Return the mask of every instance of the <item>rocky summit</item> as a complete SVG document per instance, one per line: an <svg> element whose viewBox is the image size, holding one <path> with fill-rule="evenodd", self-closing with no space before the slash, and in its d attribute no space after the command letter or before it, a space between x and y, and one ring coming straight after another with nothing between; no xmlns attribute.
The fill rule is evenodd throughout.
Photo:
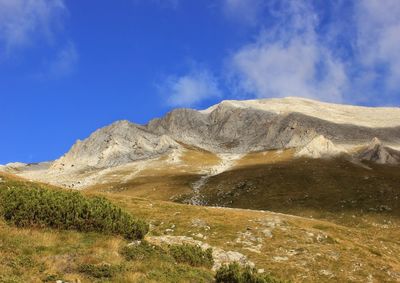
<svg viewBox="0 0 400 283"><path fill-rule="evenodd" d="M195 172L203 175L196 184L202 184L207 178L207 174L215 175L230 169L233 165L232 160L237 160L250 153L294 150L293 158L330 158L340 156L362 162L367 161L382 164L398 164L400 155L397 150L400 146L400 108L377 108L325 103L303 98L289 98L236 101L223 101L205 110L183 109L175 109L163 117L152 120L147 125L139 125L126 121L119 121L98 130L82 141L78 140L66 154L53 162L34 164L15 163L2 166L0 170L14 173L33 179L56 184L83 188L100 182L98 177L121 166L132 164L130 176L138 176L134 172L139 172L151 165L163 167L166 160L186 164L180 157L195 152L206 152L221 160L210 166L206 165ZM130 179L129 175L124 176L124 180ZM101 182L108 183L107 178ZM188 163L187 169L191 168Z"/></svg>

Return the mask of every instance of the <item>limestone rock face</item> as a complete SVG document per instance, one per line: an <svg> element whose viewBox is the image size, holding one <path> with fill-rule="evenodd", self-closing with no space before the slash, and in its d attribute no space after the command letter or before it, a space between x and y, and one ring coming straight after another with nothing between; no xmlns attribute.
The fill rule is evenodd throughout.
<svg viewBox="0 0 400 283"><path fill-rule="evenodd" d="M127 121L119 121L107 127L97 130L89 137L83 141L79 141L73 146L69 152L59 159L54 162L51 169L58 169L67 170L78 169L84 167L93 167L98 168L111 167L142 159L150 158L164 153L179 146L176 142L167 136L161 135L155 135L149 132L143 127L134 124Z"/></svg>
<svg viewBox="0 0 400 283"><path fill-rule="evenodd" d="M71 150L51 165L51 170L73 170L85 168L108 168L139 160L153 158L186 145L197 147L218 154L245 154L250 152L277 149L298 148L297 155L317 158L337 155L343 152L342 145L356 146L369 142L373 137L377 137L384 142L393 145L400 145L400 108L374 108L332 104L299 98L282 98L240 101L224 101L205 110L199 111L191 109L175 109L162 118L155 119L143 126L124 121L120 121L98 130L85 140L76 143ZM369 149L360 155L363 159L381 162L393 163L396 159L388 148L377 146Z"/></svg>
<svg viewBox="0 0 400 283"><path fill-rule="evenodd" d="M230 170L251 152L265 152L270 150L293 149L286 151L288 160L296 155L308 158L331 158L342 154L356 164L364 166L361 161L374 162L381 164L400 164L400 153L393 148L400 148L400 108L384 108L364 107L324 103L307 99L290 97L286 98L237 101L223 101L205 110L183 109L175 109L163 117L152 120L146 125L139 125L124 121L119 121L98 130L82 141L77 141L65 155L55 161L30 164L16 163L0 166L0 170L30 179L71 188L82 188L97 184L125 182L136 178L149 169L157 168L168 171L173 167L178 172L187 172L201 175L200 179L191 184L195 195L189 202L196 203L202 200L200 190L211 176ZM203 166L195 165L199 152L209 151L206 158L217 159Z"/></svg>
<svg viewBox="0 0 400 283"><path fill-rule="evenodd" d="M271 99L240 101L224 101L205 110L199 111L184 109L178 109L171 112L165 117L153 120L145 127L151 132L158 134L166 134L178 141L218 153L243 153L260 150L303 147L316 137L322 135L331 139L334 144L362 144L370 141L372 137L377 136L382 140L392 143L400 144L400 108L373 108L323 103L307 99L293 98L285 98L281 99Z"/></svg>
<svg viewBox="0 0 400 283"><path fill-rule="evenodd" d="M383 144L379 139L375 137L375 138L357 154L357 158L361 160L367 161L371 161L380 164L400 164L400 152L387 147L383 145Z"/></svg>
<svg viewBox="0 0 400 283"><path fill-rule="evenodd" d="M325 138L324 136L320 135L315 138L305 146L299 150L296 154L296 156L303 157L318 158L327 158L336 156L342 154L346 153L345 149L339 146L334 145L330 140Z"/></svg>

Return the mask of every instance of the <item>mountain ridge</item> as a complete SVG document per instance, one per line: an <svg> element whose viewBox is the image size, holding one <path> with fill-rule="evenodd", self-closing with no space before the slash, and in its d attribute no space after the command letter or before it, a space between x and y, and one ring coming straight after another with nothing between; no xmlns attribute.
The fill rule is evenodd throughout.
<svg viewBox="0 0 400 283"><path fill-rule="evenodd" d="M32 179L63 185L71 183L75 186L83 187L99 182L99 175L110 174L114 170L134 170L127 176L136 177L141 172L153 167L165 168L175 166L178 171L203 175L215 170L229 170L237 163L228 161L251 153L293 149L297 153L290 155L289 159L301 157L310 158L329 158L340 155L358 162L371 162L396 165L400 162L400 154L396 149L400 148L400 108L365 107L325 103L308 99L290 98L237 101L224 101L204 110L184 109L175 109L160 118L153 119L143 126L124 120L118 121L97 130L84 140L78 140L67 153L53 162L29 165L16 163L1 167L0 170L14 172ZM219 160L217 164L207 165L196 165L205 154L215 160ZM375 137L383 144L375 151L367 147ZM194 156L199 155L189 167L186 162ZM198 154L199 149L205 153ZM360 147L366 152L361 153Z"/></svg>

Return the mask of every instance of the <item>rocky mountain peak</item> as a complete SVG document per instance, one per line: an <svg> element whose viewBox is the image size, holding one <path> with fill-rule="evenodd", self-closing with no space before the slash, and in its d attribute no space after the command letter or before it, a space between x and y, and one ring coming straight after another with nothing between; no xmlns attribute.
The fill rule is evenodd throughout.
<svg viewBox="0 0 400 283"><path fill-rule="evenodd" d="M322 135L318 135L313 139L305 146L297 151L296 156L300 157L319 158L327 158L336 156L342 154L346 153L345 149L341 147L336 145L330 140L326 138Z"/></svg>
<svg viewBox="0 0 400 283"><path fill-rule="evenodd" d="M174 140L164 135L156 135L150 132L145 127L125 121L118 121L106 127L100 129L96 131L83 141L77 141L73 146L69 152L59 159L55 161L52 167L53 169L66 170L79 169L85 167L92 167L99 168L110 167L119 165L142 159L151 158L164 153L180 146Z"/></svg>
<svg viewBox="0 0 400 283"><path fill-rule="evenodd" d="M378 138L374 137L369 144L368 144L361 150L359 152L357 156L360 160L369 161L374 162L380 164L396 164L400 163L400 152L399 152L384 145Z"/></svg>

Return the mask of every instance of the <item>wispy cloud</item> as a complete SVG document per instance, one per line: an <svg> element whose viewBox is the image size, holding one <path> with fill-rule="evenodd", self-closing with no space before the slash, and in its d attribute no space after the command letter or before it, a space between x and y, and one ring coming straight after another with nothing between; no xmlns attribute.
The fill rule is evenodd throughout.
<svg viewBox="0 0 400 283"><path fill-rule="evenodd" d="M149 2L161 8L170 8L175 9L179 8L180 4L180 0L133 0L134 5L135 4L143 2Z"/></svg>
<svg viewBox="0 0 400 283"><path fill-rule="evenodd" d="M65 47L59 50L59 52L56 57L50 64L48 73L50 77L56 77L56 78L68 75L73 72L79 58L77 51L74 44L72 42L68 42Z"/></svg>
<svg viewBox="0 0 400 283"><path fill-rule="evenodd" d="M222 8L224 13L228 18L236 20L242 23L251 25L255 25L260 22L262 18L262 14L267 2L263 0L223 0L222 4Z"/></svg>
<svg viewBox="0 0 400 283"><path fill-rule="evenodd" d="M346 87L347 81L344 63L334 56L328 47L320 40L316 31L318 20L311 7L301 1L288 1L284 9L273 11L279 16L274 25L261 32L256 42L244 46L231 57L229 67L234 76L235 88L258 97L272 97L299 96L315 98L328 101L342 101L342 90Z"/></svg>
<svg viewBox="0 0 400 283"><path fill-rule="evenodd" d="M223 96L218 86L218 83L215 77L207 71L203 69L194 69L188 74L181 76L170 76L163 82L157 86L158 89L161 95L165 97L169 105L185 107L194 106L203 101L208 99Z"/></svg>
<svg viewBox="0 0 400 283"><path fill-rule="evenodd" d="M77 50L73 41L65 36L62 31L63 21L68 11L63 0L0 0L0 57L7 60L11 56L15 55L17 50L21 51L40 43L46 51L41 64L36 64L43 70L35 70L36 74L31 76L41 79L59 78L71 74L78 62L79 56Z"/></svg>
<svg viewBox="0 0 400 283"><path fill-rule="evenodd" d="M357 2L356 9L356 21L358 33L357 36L357 43L359 62L364 65L367 69L365 73L367 77L364 79L374 81L377 77L385 82L385 86L389 91L398 89L400 85L400 1L396 0L387 0L383 1L375 0L363 0ZM384 78L378 76L377 71L382 74ZM370 74L375 72L375 76ZM385 71L382 73L382 69Z"/></svg>
<svg viewBox="0 0 400 283"><path fill-rule="evenodd" d="M13 49L31 44L38 36L43 36L49 39L52 35L54 26L57 26L59 17L66 11L64 4L62 0L0 0L0 44L2 51L8 53L14 50Z"/></svg>

